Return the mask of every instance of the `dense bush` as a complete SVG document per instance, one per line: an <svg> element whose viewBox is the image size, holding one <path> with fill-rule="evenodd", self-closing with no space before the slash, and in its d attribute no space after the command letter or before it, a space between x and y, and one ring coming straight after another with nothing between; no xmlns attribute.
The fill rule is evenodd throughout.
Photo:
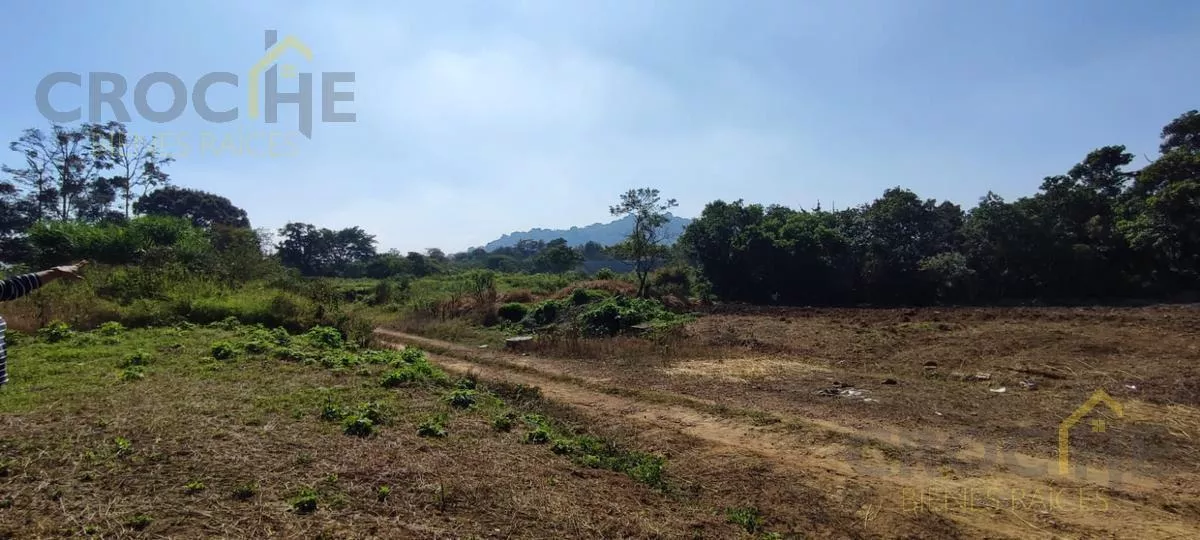
<svg viewBox="0 0 1200 540"><path fill-rule="evenodd" d="M615 335L636 325L651 322L669 322L674 320L675 316L669 312L657 300L630 298L621 296L610 298L589 307L577 315L577 322L584 331L592 335L603 336Z"/></svg>
<svg viewBox="0 0 1200 540"><path fill-rule="evenodd" d="M512 302L500 306L497 310L497 315L503 320L511 322L519 322L525 318L529 311L529 307L521 303Z"/></svg>
<svg viewBox="0 0 1200 540"><path fill-rule="evenodd" d="M551 324L555 322L565 307L562 302L555 300L545 300L535 305L528 313L524 320L525 324L532 326L543 326Z"/></svg>

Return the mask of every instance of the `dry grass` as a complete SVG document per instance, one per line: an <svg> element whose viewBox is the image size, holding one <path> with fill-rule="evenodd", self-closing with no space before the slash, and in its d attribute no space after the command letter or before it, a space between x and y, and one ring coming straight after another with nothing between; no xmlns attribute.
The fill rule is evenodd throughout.
<svg viewBox="0 0 1200 540"><path fill-rule="evenodd" d="M1095 433L1083 423L1071 432L1072 460L1090 467L1117 467L1166 486L1191 486L1200 467L1200 452L1194 444L1200 434L1200 344L1200 312L1194 305L1131 308L737 309L700 317L669 339L616 338L607 341L564 337L539 341L526 365L600 382L631 395L648 392L680 396L738 411L759 411L799 430L811 430L810 419L915 443L924 451L887 449L896 458L936 470L949 467L958 474L985 474L953 457L960 451L1016 452L1051 463L1057 456L1057 426L1099 388L1126 406L1122 418L1107 410L1095 410L1087 420L1105 419L1107 430ZM1200 490L1190 487L1174 490L1165 504L1187 519L1200 519ZM838 451L851 456L876 445L871 438L838 441ZM856 387L869 401L820 395L830 387Z"/></svg>

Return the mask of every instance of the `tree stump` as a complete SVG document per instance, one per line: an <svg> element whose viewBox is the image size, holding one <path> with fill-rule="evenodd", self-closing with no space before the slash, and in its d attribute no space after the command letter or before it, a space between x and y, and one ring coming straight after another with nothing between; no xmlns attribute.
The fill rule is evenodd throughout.
<svg viewBox="0 0 1200 540"><path fill-rule="evenodd" d="M525 336L518 336L507 338L505 341L505 348L511 350L523 350L528 348L532 343L534 336L529 335Z"/></svg>

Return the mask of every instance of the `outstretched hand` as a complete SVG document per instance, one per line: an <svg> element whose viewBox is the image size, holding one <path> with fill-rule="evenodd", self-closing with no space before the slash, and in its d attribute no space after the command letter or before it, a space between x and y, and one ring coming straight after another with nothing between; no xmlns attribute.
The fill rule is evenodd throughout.
<svg viewBox="0 0 1200 540"><path fill-rule="evenodd" d="M73 264L55 267L50 269L50 271L54 278L68 278L76 280L82 280L83 277L80 271L84 266L88 264L88 260L83 260Z"/></svg>

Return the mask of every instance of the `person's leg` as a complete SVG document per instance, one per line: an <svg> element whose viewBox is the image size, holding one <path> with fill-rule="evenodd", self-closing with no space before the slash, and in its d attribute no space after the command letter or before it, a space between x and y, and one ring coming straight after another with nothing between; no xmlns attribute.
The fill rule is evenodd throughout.
<svg viewBox="0 0 1200 540"><path fill-rule="evenodd" d="M8 380L6 365L7 360L5 339L6 327L6 323L2 317L0 317L0 386L7 384Z"/></svg>

